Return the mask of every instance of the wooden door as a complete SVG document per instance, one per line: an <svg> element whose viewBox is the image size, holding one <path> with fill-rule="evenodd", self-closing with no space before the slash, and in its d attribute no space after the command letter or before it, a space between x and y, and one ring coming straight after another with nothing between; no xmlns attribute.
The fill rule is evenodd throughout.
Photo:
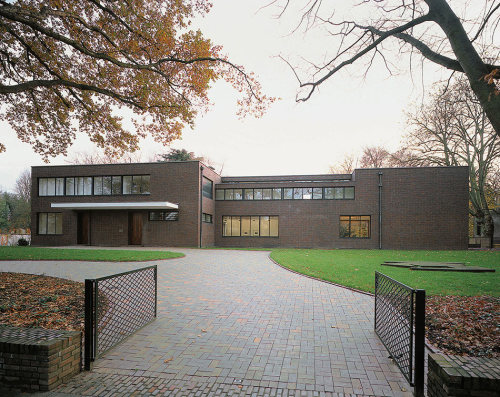
<svg viewBox="0 0 500 397"><path fill-rule="evenodd" d="M134 212L129 214L129 245L142 245L142 213Z"/></svg>
<svg viewBox="0 0 500 397"><path fill-rule="evenodd" d="M77 244L81 244L88 245L90 244L90 212L79 212L77 222Z"/></svg>

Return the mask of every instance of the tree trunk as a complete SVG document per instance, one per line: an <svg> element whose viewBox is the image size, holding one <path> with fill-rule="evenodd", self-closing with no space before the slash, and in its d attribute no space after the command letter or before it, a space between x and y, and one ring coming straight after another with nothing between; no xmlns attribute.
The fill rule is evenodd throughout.
<svg viewBox="0 0 500 397"><path fill-rule="evenodd" d="M493 218L489 212L487 212L484 217L483 222L483 236L488 238L490 241L490 246L493 247L494 226Z"/></svg>
<svg viewBox="0 0 500 397"><path fill-rule="evenodd" d="M462 24L447 2L446 0L425 0L429 8L429 13L431 17L441 28L446 35L450 43L455 55L470 83L472 89L479 100L483 108L498 136L500 136L500 95L495 95L495 85L487 83L484 78L490 71L477 52L467 35Z"/></svg>

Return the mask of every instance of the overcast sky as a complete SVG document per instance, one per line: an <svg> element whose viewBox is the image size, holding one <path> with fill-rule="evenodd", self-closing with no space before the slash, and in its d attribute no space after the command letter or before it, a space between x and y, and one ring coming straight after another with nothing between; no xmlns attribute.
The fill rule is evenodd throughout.
<svg viewBox="0 0 500 397"><path fill-rule="evenodd" d="M318 60L330 49L334 49L333 43L325 36L312 32L305 34L301 31L290 34L298 20L298 13L291 12L280 19L273 18L277 11L270 8L258 10L263 1L215 0L213 10L198 24L206 36L222 47L231 60L256 73L266 94L282 98L269 109L265 116L259 119L249 118L239 120L236 114L236 92L225 82L216 83L210 93L213 105L207 113L199 116L194 130L185 130L182 140L176 141L171 147L186 149L223 165L223 175L247 175L312 174L327 173L330 165L342 160L345 155L359 154L363 146L383 145L392 150L397 149L405 129L405 109L412 109L413 103L421 101L424 86L447 75L431 64L424 69L424 82L419 71L410 75L407 62L400 63L401 71L397 76L389 76L381 65L377 65L363 78L364 68L353 67L333 77L307 102L296 104L295 99L298 85L293 73L277 56L281 55L301 66L300 56ZM7 146L7 152L0 155L0 189L11 190L18 175L29 166L44 164L39 156L34 154L29 145L21 143L6 123L0 125L2 140ZM167 148L147 140L141 145L142 159L147 162L156 153L168 152ZM80 137L70 151L69 158L76 152L96 150L85 137ZM49 164L65 164L68 160L60 156L52 160ZM355 3L345 0L345 4Z"/></svg>

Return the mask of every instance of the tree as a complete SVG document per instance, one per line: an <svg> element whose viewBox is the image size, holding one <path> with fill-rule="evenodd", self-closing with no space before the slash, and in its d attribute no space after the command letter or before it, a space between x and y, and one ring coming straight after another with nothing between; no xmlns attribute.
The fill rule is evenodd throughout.
<svg viewBox="0 0 500 397"><path fill-rule="evenodd" d="M7 121L21 140L28 143L48 162L48 157L66 153L78 131L86 133L92 142L112 156L137 149L139 140L149 134L157 141L166 144L179 137L184 127L193 125L197 112L209 106L208 90L213 82L223 78L244 94L239 101L240 114L250 113L259 116L273 99L262 95L260 87L253 75L230 61L223 55L220 47L212 44L201 32L190 28L191 18L206 14L211 6L208 0L22 0L13 1L0 0L0 91L2 108L0 119ZM126 120L130 120L134 128L126 128ZM0 152L6 147L0 143Z"/></svg>
<svg viewBox="0 0 500 397"><path fill-rule="evenodd" d="M158 156L159 158L158 162L182 161L197 160L202 160L202 158L195 157L194 153L193 152L189 152L185 149L176 149L172 148L168 153L164 154L159 154Z"/></svg>
<svg viewBox="0 0 500 397"><path fill-rule="evenodd" d="M372 147L364 147L362 155L360 159L360 164L362 168L380 168L388 165L388 161L390 154L385 148L378 146Z"/></svg>
<svg viewBox="0 0 500 397"><path fill-rule="evenodd" d="M65 161L70 164L82 165L105 164L132 163L138 163L142 161L142 157L140 152L129 153L125 153L120 156L114 156L107 153L102 153L94 151L95 152L77 152L69 159Z"/></svg>
<svg viewBox="0 0 500 397"><path fill-rule="evenodd" d="M406 137L405 151L411 153L413 161L427 165L448 166L466 165L469 169L469 194L470 206L469 211L483 227L484 236L492 238L494 226L492 216L498 191L494 193L500 172L500 142L480 103L464 79L458 79L448 90L446 86L442 86L432 96L432 100L426 105L409 115L409 123L412 129Z"/></svg>
<svg viewBox="0 0 500 397"><path fill-rule="evenodd" d="M344 157L344 159L339 163L335 165L330 167L330 172L336 174L350 174L354 171L357 166L358 161L355 157L355 156L351 154Z"/></svg>
<svg viewBox="0 0 500 397"><path fill-rule="evenodd" d="M297 101L306 101L325 82L336 73L353 64L367 60L367 71L378 57L392 74L392 60L387 57L395 51L400 59L401 54L418 52L424 59L456 73L465 75L471 88L489 119L496 133L500 136L500 93L498 84L500 77L500 65L488 59L487 53L497 55L498 49L495 45L495 30L499 23L500 2L484 0L483 7L470 6L465 8L469 15L462 18L458 17L446 0L425 0L408 2L403 0L375 1L364 0L360 2L356 12L358 20L335 19L340 10L338 5L329 7L329 3L318 0L312 0L306 3L300 22L306 29L322 26L333 39L338 40L330 48L336 48L330 56L322 57L327 60L318 64L311 62L313 73L304 78L299 75L297 69L293 68L302 91L297 97ZM280 6L282 15L291 4L288 0L275 0L270 3ZM361 15L365 15L365 21Z"/></svg>
<svg viewBox="0 0 500 397"><path fill-rule="evenodd" d="M21 173L17 179L14 187L14 191L17 196L21 199L29 203L30 203L31 199L31 188L32 186L31 173L28 168Z"/></svg>

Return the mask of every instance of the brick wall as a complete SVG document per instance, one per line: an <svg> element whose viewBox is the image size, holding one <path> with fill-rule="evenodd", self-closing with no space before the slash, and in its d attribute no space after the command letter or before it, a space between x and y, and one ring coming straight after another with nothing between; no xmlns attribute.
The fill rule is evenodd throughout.
<svg viewBox="0 0 500 397"><path fill-rule="evenodd" d="M81 371L81 333L76 331L68 331L22 328L5 327L0 327L0 383L5 385L23 389L49 391Z"/></svg>
<svg viewBox="0 0 500 397"><path fill-rule="evenodd" d="M470 357L449 356L441 354L429 354L428 359L428 397L468 396L487 397L498 397L500 388L500 359L494 359Z"/></svg>

